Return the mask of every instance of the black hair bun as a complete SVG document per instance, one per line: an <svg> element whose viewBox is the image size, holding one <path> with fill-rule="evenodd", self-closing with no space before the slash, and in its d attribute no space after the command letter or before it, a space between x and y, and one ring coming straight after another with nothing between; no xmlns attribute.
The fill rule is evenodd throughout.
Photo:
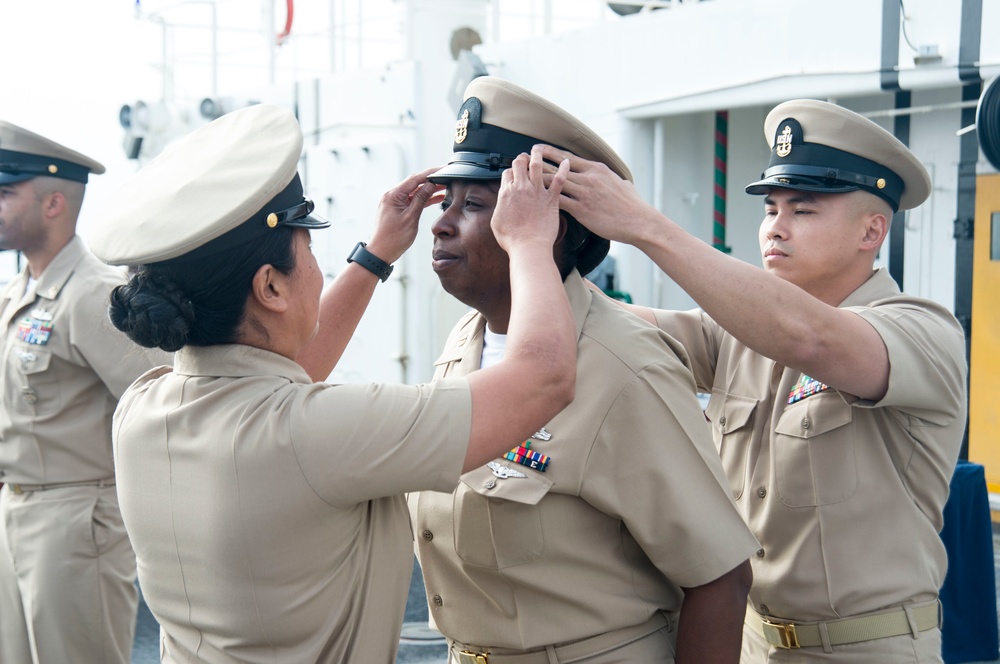
<svg viewBox="0 0 1000 664"><path fill-rule="evenodd" d="M145 274L140 273L133 276L128 283L117 287L111 293L109 315L113 324L137 344L151 348L159 348L168 352L175 352L188 343L188 338L194 323L194 309L191 303L170 280L161 276L152 278Z"/></svg>

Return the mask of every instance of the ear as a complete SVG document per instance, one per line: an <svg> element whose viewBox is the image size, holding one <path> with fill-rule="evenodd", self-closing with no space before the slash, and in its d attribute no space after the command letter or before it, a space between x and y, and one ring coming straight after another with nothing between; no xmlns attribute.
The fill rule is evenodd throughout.
<svg viewBox="0 0 1000 664"><path fill-rule="evenodd" d="M44 196L42 200L41 208L42 212L46 217L51 218L59 216L66 210L67 204L66 199L63 193L58 191L54 191Z"/></svg>
<svg viewBox="0 0 1000 664"><path fill-rule="evenodd" d="M288 309L287 295L288 291L288 285L286 276L269 264L265 264L258 269L253 278L251 296L256 303L265 310L276 313L282 313Z"/></svg>
<svg viewBox="0 0 1000 664"><path fill-rule="evenodd" d="M868 214L864 220L865 225L860 247L861 251L876 251L880 248L888 233L889 225L890 221L885 214L874 212Z"/></svg>

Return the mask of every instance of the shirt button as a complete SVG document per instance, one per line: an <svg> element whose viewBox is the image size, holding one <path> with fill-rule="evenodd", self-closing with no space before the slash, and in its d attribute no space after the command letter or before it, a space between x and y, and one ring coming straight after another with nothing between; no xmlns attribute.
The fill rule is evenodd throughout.
<svg viewBox="0 0 1000 664"><path fill-rule="evenodd" d="M491 479L493 478L487 480L484 484L484 488L488 489L492 489L495 485L496 484L495 479Z"/></svg>
<svg viewBox="0 0 1000 664"><path fill-rule="evenodd" d="M768 606L764 604L760 604L760 609L761 613L765 614L769 614L770 612Z"/></svg>
<svg viewBox="0 0 1000 664"><path fill-rule="evenodd" d="M759 558L763 558L765 554L765 552L763 548L759 548L755 555Z"/></svg>
<svg viewBox="0 0 1000 664"><path fill-rule="evenodd" d="M810 427L810 420L807 418L803 418L801 425L803 429L809 429Z"/></svg>
<svg viewBox="0 0 1000 664"><path fill-rule="evenodd" d="M766 496L767 492L766 488L764 487L759 487L757 491L757 493L758 497L762 499Z"/></svg>
<svg viewBox="0 0 1000 664"><path fill-rule="evenodd" d="M726 416L724 415L718 419L719 426L724 428L726 424L727 420Z"/></svg>
<svg viewBox="0 0 1000 664"><path fill-rule="evenodd" d="M430 542L433 538L433 534L430 530L425 530L422 532L422 536L424 540Z"/></svg>
<svg viewBox="0 0 1000 664"><path fill-rule="evenodd" d="M21 388L22 397L26 404L35 404L38 400L38 396L36 390L30 387L25 386Z"/></svg>
<svg viewBox="0 0 1000 664"><path fill-rule="evenodd" d="M433 598L433 602L435 606L439 606L439 607L443 605L443 600L440 595L434 595Z"/></svg>

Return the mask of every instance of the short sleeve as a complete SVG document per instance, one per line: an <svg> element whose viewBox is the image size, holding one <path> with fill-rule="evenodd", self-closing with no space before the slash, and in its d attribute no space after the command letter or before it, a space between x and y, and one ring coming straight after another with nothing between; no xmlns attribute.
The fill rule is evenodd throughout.
<svg viewBox="0 0 1000 664"><path fill-rule="evenodd" d="M713 384L722 334L721 328L700 309L685 311L679 311L652 309L658 328L679 342L686 352L698 389L704 392L710 392Z"/></svg>
<svg viewBox="0 0 1000 664"><path fill-rule="evenodd" d="M350 505L367 500L419 490L452 491L459 481L471 431L471 391L464 377L420 385L335 385L317 384L300 392L285 410L290 422L290 438L303 473L314 490L332 505Z"/></svg>
<svg viewBox="0 0 1000 664"><path fill-rule="evenodd" d="M935 425L948 425L964 409L967 371L964 335L957 321L949 312L935 303L897 298L882 304L877 302L869 307L848 307L871 324L880 335L888 352L890 366L889 385L886 395L878 402L870 405L876 407L893 407ZM867 402L858 402L859 407Z"/></svg>
<svg viewBox="0 0 1000 664"><path fill-rule="evenodd" d="M600 510L620 517L650 560L670 579L682 587L697 587L722 576L747 559L759 546L735 508L710 432L694 394L689 374L685 381L682 365L660 363L643 369L619 396L603 425L587 465L581 496Z"/></svg>

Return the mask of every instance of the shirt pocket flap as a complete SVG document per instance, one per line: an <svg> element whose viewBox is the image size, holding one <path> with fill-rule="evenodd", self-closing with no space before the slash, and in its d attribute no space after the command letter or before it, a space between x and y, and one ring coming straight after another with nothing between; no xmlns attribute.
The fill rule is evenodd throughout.
<svg viewBox="0 0 1000 664"><path fill-rule="evenodd" d="M14 354L23 375L31 375L40 373L46 371L49 367L51 357L51 353L44 350L31 348L33 349L17 349Z"/></svg>
<svg viewBox="0 0 1000 664"><path fill-rule="evenodd" d="M853 422L853 409L835 392L815 394L803 400L794 406L787 408L780 418L775 428L776 433L799 438L812 438L826 433Z"/></svg>
<svg viewBox="0 0 1000 664"><path fill-rule="evenodd" d="M549 491L554 483L536 471L526 469L520 470L517 464L504 467L509 469L510 473L508 477L498 477L489 466L483 466L468 472L462 476L461 481L473 491L482 496L490 498L507 500L526 505L536 505Z"/></svg>
<svg viewBox="0 0 1000 664"><path fill-rule="evenodd" d="M714 392L709 402L705 412L712 425L722 433L727 433L736 431L747 425L757 405L757 400L718 392Z"/></svg>

